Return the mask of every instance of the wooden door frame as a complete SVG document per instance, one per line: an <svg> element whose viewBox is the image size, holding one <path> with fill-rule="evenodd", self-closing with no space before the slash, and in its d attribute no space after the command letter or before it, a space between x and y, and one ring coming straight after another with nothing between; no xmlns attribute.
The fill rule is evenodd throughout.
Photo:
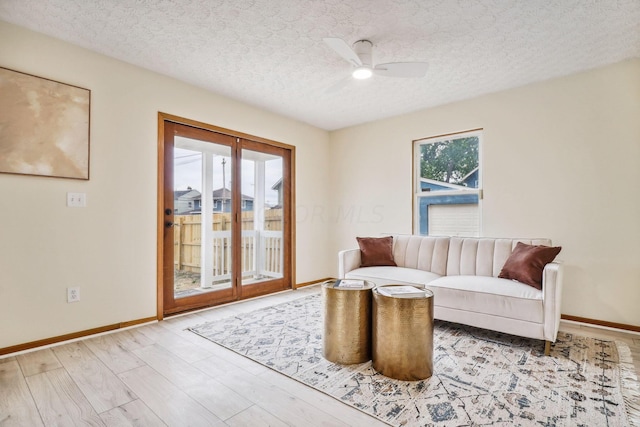
<svg viewBox="0 0 640 427"><path fill-rule="evenodd" d="M158 112L158 164L157 199L157 267L156 271L157 277L157 319L161 321L164 317L164 289L163 284L164 246L163 242L165 229L164 213L165 207L165 156L165 140L164 127L166 121L220 133L238 138L283 148L290 151L290 201L287 212L283 212L285 218L289 217L290 235L290 245L289 258L283 262L289 262L290 270L290 281L291 289L296 289L295 279L296 275L295 262L296 247L295 196L295 146L223 128L162 112Z"/></svg>

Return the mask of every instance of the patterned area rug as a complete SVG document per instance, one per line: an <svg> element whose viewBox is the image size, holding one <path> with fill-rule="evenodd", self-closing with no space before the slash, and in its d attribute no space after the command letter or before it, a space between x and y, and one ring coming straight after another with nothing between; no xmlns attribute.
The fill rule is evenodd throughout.
<svg viewBox="0 0 640 427"><path fill-rule="evenodd" d="M427 380L411 382L394 380L383 376L373 370L370 362L353 365L341 365L329 362L322 357L322 342L321 295L315 294L297 300L193 327L191 331L372 415L392 425L403 426L609 426L639 426L639 388L629 349L625 344L561 333L548 358L542 354L543 342L444 322L436 321L434 331L434 375Z"/></svg>

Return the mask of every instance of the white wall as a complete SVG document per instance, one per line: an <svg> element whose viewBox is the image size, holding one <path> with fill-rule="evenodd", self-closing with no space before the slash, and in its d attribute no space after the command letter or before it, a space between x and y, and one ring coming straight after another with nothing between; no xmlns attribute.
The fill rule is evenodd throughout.
<svg viewBox="0 0 640 427"><path fill-rule="evenodd" d="M91 180L84 181L0 174L0 302L0 348L111 324L154 316L156 309L157 115L160 111L296 146L296 202L298 206L297 241L297 283L325 278L336 261L330 252L326 230L316 227L306 212L313 209L325 209L328 198L327 175L329 136L325 131L227 99L186 84L0 21L0 66L91 89ZM65 207L66 192L87 192L88 207L84 209ZM81 302L66 304L67 286L81 286Z"/></svg>
<svg viewBox="0 0 640 427"><path fill-rule="evenodd" d="M564 314L640 326L640 259L637 254L640 234L640 60L636 59L590 71L334 132L331 136L333 216L327 218L335 237L333 251L356 246L355 236L378 235L385 232L411 233L412 212L411 175L412 140L453 132L484 128L482 155L484 199L482 203L482 235L494 237L547 237L564 248L559 256L566 265L562 309ZM361 217L336 213L362 211Z"/></svg>

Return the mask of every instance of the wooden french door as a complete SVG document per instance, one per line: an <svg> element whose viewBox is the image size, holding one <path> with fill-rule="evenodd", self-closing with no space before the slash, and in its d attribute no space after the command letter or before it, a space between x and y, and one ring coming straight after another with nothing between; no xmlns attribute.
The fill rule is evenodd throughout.
<svg viewBox="0 0 640 427"><path fill-rule="evenodd" d="M256 139L199 123L178 121L169 116L160 114L161 145L160 149L159 174L162 185L159 206L159 232L162 236L159 249L160 276L158 306L158 317L170 314L256 296L292 288L292 221L291 204L292 150L283 144Z"/></svg>

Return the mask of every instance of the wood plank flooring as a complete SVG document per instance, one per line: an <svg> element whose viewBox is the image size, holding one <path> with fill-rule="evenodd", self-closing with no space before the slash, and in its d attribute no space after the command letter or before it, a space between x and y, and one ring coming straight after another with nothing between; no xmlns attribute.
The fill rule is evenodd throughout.
<svg viewBox="0 0 640 427"><path fill-rule="evenodd" d="M161 322L12 356L0 358L0 427L15 426L253 426L382 426L386 424L315 390L189 332L185 328L231 315L254 310L307 295L318 290L317 285L171 318ZM637 374L640 375L640 335L603 329L562 321L561 330L582 335L622 341L629 344Z"/></svg>

